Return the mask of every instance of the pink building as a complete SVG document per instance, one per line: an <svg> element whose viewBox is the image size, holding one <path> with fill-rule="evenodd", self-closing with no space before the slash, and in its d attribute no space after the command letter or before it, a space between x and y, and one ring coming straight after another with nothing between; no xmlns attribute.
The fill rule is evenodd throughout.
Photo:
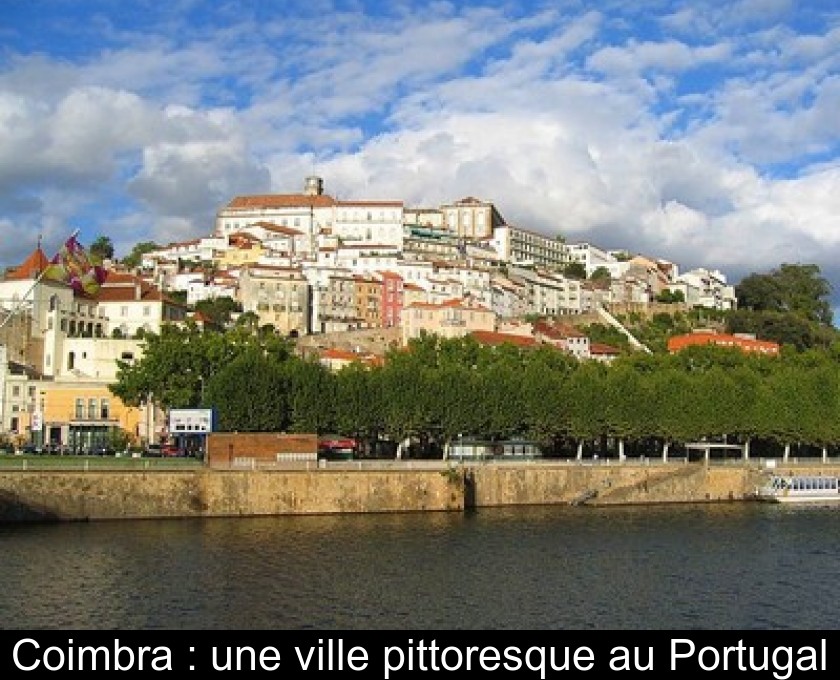
<svg viewBox="0 0 840 680"><path fill-rule="evenodd" d="M404 299L404 283L402 277L398 274L389 271L381 272L382 282L382 301L380 306L382 314L382 327L388 328L400 325Z"/></svg>

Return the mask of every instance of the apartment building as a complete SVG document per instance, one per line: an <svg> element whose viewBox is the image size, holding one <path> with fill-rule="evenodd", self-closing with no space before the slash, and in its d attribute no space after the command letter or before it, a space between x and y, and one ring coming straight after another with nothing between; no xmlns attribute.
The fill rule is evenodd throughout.
<svg viewBox="0 0 840 680"><path fill-rule="evenodd" d="M381 305L383 294L383 280L370 276L364 276L356 275L353 277L354 285L355 315L359 320L359 328L374 328L382 326L382 309Z"/></svg>
<svg viewBox="0 0 840 680"><path fill-rule="evenodd" d="M544 268L558 268L567 264L571 261L568 248L563 240L546 236L532 231L508 225L502 225L494 228L489 243L502 261L516 265L532 265Z"/></svg>
<svg viewBox="0 0 840 680"><path fill-rule="evenodd" d="M710 270L703 268L691 270L680 275L667 287L672 291L681 291L686 303L692 307L698 306L711 309L722 310L736 309L737 303L734 287L727 284L726 276L718 270Z"/></svg>
<svg viewBox="0 0 840 680"><path fill-rule="evenodd" d="M310 289L306 278L300 267L281 267L258 265L250 265L243 268L240 274L238 296L244 312L253 312L257 314L260 326L269 325L274 327L275 331L283 335L307 334L310 330Z"/></svg>
<svg viewBox="0 0 840 680"><path fill-rule="evenodd" d="M413 302L404 309L403 318L403 343L407 343L410 339L419 337L423 333L436 334L446 338L462 337L476 331L495 331L496 318L493 311L482 306L460 299L454 299L440 303Z"/></svg>

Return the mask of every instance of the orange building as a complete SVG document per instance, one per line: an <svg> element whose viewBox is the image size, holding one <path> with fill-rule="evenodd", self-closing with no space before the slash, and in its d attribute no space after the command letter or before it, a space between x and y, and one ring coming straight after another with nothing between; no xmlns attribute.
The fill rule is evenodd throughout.
<svg viewBox="0 0 840 680"><path fill-rule="evenodd" d="M63 445L74 449L83 450L99 445L110 445L119 432L131 442L139 440L145 414L143 410L124 405L120 399L111 394L105 383L74 383L46 382L42 384L40 396L43 413L43 442Z"/></svg>
<svg viewBox="0 0 840 680"><path fill-rule="evenodd" d="M770 341L758 340L754 336L742 334L726 334L709 331L697 331L693 333L670 337L668 341L668 351L672 353L680 351L688 346L701 345L714 345L724 347L736 347L746 352L757 352L769 355L778 355L780 348L778 343Z"/></svg>

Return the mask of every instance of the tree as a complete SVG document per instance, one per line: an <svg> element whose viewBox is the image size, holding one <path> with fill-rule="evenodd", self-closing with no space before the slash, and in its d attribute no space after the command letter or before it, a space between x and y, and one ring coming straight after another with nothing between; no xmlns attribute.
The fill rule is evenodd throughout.
<svg viewBox="0 0 840 680"><path fill-rule="evenodd" d="M563 266L562 271L563 275L569 278L584 280L587 278L586 269L585 265L579 262L571 262Z"/></svg>
<svg viewBox="0 0 840 680"><path fill-rule="evenodd" d="M113 259L114 253L114 249L112 241L110 237L102 235L98 235L94 240L90 246L89 251L91 258L95 261L100 263L104 260L109 259Z"/></svg>
<svg viewBox="0 0 840 680"><path fill-rule="evenodd" d="M829 299L831 292L831 285L821 274L819 266L814 264L803 265L783 264L768 274L751 274L743 279L735 288L739 307L761 312L793 313L811 322L830 326L832 322L832 311Z"/></svg>
<svg viewBox="0 0 840 680"><path fill-rule="evenodd" d="M680 290L673 291L669 289L664 289L659 294L656 299L657 302L668 304L685 302L685 298L683 292Z"/></svg>
<svg viewBox="0 0 840 680"><path fill-rule="evenodd" d="M596 282L603 282L608 283L611 281L612 277L609 270L603 266L598 266L592 273L589 277L591 281Z"/></svg>
<svg viewBox="0 0 840 680"><path fill-rule="evenodd" d="M207 382L204 401L217 409L220 431L250 431L275 432L286 430L290 421L290 410L286 377L281 364L254 348L249 348L246 352L229 363L211 376Z"/></svg>
<svg viewBox="0 0 840 680"><path fill-rule="evenodd" d="M211 323L219 327L224 327L228 325L231 319L232 312L241 311L241 305L232 298L228 296L221 296L210 299L200 300L195 305L195 310L209 319Z"/></svg>
<svg viewBox="0 0 840 680"><path fill-rule="evenodd" d="M136 268L140 266L143 255L158 249L160 246L154 242L148 241L136 243L130 253L122 259L122 264L130 268Z"/></svg>

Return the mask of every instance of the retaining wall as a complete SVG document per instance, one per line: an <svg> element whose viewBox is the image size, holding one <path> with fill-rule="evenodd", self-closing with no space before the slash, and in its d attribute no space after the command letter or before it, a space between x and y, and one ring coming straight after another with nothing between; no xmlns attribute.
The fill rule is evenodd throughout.
<svg viewBox="0 0 840 680"><path fill-rule="evenodd" d="M602 505L737 501L751 498L765 476L757 464L708 466L701 463L660 465L626 464L527 464L505 465L484 464L433 469L398 469L223 470L149 471L0 471L0 521L96 520L101 519L247 516L310 514L439 511L461 511L467 507L566 504ZM838 465L784 466L777 470L819 474L840 474Z"/></svg>

